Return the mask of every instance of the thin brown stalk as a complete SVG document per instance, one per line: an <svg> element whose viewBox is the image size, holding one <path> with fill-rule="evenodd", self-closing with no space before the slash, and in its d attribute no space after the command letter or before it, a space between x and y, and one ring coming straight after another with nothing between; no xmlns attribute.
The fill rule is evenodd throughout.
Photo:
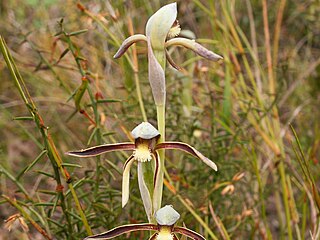
<svg viewBox="0 0 320 240"><path fill-rule="evenodd" d="M283 17L283 13L285 8L286 2L286 0L281 0L278 11L275 25L275 29L273 43L273 67L276 69L278 61L278 57L279 41L281 29L281 26ZM276 71L274 71L274 79L276 79Z"/></svg>
<svg viewBox="0 0 320 240"><path fill-rule="evenodd" d="M228 240L230 239L228 235L227 231L224 226L221 220L215 213L213 209L212 204L213 203L209 202L209 206L210 212L216 225L217 226L219 231L221 235L224 240Z"/></svg>
<svg viewBox="0 0 320 240"><path fill-rule="evenodd" d="M257 60L258 62L259 60L258 51L256 35L255 27L255 23L253 13L252 7L250 1L251 0L246 0L246 2L248 14L250 26L250 30L251 40L253 51L254 54ZM262 85L260 71L259 67L257 65L259 62L256 64L254 64L254 71L257 84L258 91L261 93L262 91Z"/></svg>
<svg viewBox="0 0 320 240"><path fill-rule="evenodd" d="M22 216L30 222L33 226L45 239L52 240L52 239L49 235L41 226L36 223L33 219L16 200L17 199L12 199L9 197L5 195L1 195L2 199L3 198L20 212Z"/></svg>
<svg viewBox="0 0 320 240"><path fill-rule="evenodd" d="M269 27L268 18L268 14L267 1L265 0L262 1L263 13L264 32L265 40L265 44L266 56L268 73L269 87L269 95L270 93L273 97L275 93L275 88L276 88L274 79L273 74L272 58L271 54L270 37Z"/></svg>

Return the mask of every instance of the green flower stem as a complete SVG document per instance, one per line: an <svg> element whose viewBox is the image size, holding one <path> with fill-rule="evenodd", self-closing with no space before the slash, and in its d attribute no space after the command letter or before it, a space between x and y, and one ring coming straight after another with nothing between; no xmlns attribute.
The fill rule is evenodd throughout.
<svg viewBox="0 0 320 240"><path fill-rule="evenodd" d="M155 108L157 108L157 113L158 131L160 132L161 136L159 140L159 142L164 142L165 140L165 104L161 105L159 105ZM157 206L161 207L162 198L163 184L164 173L165 167L164 163L165 159L165 151L163 150L159 150L160 164L161 164L160 169L159 176L159 182L160 184L158 185L159 189L157 189L159 193L157 201ZM154 209L154 213L155 212L159 209Z"/></svg>
<svg viewBox="0 0 320 240"><path fill-rule="evenodd" d="M134 77L136 86L136 90L139 104L141 112L143 119L144 122L147 122L147 118L144 105L142 97L140 85L140 81L137 71L134 71Z"/></svg>

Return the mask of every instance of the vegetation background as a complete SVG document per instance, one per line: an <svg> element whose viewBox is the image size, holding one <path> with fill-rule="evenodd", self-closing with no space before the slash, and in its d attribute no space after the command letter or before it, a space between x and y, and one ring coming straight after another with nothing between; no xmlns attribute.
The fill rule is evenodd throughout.
<svg viewBox="0 0 320 240"><path fill-rule="evenodd" d="M178 19L185 35L195 35L198 42L224 57L223 63L213 63L196 57L193 52L173 48L168 51L182 70L177 71L167 66L167 139L188 142L218 164L220 170L216 173L197 160L185 154L167 151L167 170L163 204L171 204L182 215L179 222L211 239L320 239L319 211L320 207L319 189L320 93L320 5L318 0L261 0L221 1L188 0L178 2ZM94 233L102 232L122 224L147 222L138 188L136 172L132 171L131 190L129 204L121 209L121 193L122 167L127 153L106 154L100 158L78 159L65 156L63 152L100 144L131 140L129 132L143 120L137 98L136 83L140 82L143 101L149 121L156 126L156 113L147 77L146 45L139 44L122 59L116 61L112 57L123 40L134 33L143 33L147 19L158 9L171 1L145 0L120 1L24 0L0 1L0 31L24 80L36 109L24 103L2 54L0 58L0 133L1 137L0 146L0 239L79 239L88 235L88 226L84 223L86 218ZM130 239L145 239L149 236L131 234ZM76 199L80 200L85 217L80 214ZM62 158L62 165L57 164L58 155Z"/></svg>

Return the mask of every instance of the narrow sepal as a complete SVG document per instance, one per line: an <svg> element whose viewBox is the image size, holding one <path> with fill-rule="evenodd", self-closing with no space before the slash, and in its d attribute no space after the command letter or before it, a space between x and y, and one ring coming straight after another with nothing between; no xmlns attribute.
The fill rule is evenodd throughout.
<svg viewBox="0 0 320 240"><path fill-rule="evenodd" d="M124 165L123 177L122 182L122 207L124 207L127 203L129 199L129 190L130 174L130 170L132 165L134 161L134 157L132 154L127 160Z"/></svg>
<svg viewBox="0 0 320 240"><path fill-rule="evenodd" d="M142 164L143 164L142 162L138 162L138 183L141 196L146 213L149 221L152 219L152 204L151 195L145 182L143 174Z"/></svg>
<svg viewBox="0 0 320 240"><path fill-rule="evenodd" d="M152 230L156 231L158 230L158 226L153 224L148 224L144 223L146 224L133 224L120 226L103 233L90 236L87 237L83 240L100 239L100 240L107 239L113 239L113 238L123 234L135 231L146 230Z"/></svg>
<svg viewBox="0 0 320 240"><path fill-rule="evenodd" d="M162 186L160 185L162 184L160 181L160 168L161 164L160 161L160 157L157 151L153 154L153 156L155 160L155 166L154 183L153 201L153 205L154 211L157 211L161 206L158 205L159 203L158 199L160 198L161 190Z"/></svg>
<svg viewBox="0 0 320 240"><path fill-rule="evenodd" d="M195 240L206 240L203 236L187 228L181 227L174 227L173 230L174 233L178 233L188 237Z"/></svg>
<svg viewBox="0 0 320 240"><path fill-rule="evenodd" d="M192 40L185 38L175 38L168 40L165 44L165 46L166 48L174 45L182 46L187 48L193 51L200 56L212 61L218 61L223 59L223 57L209 50L193 40Z"/></svg>
<svg viewBox="0 0 320 240"><path fill-rule="evenodd" d="M124 143L106 144L88 148L86 149L78 150L64 153L70 156L81 157L90 157L99 155L108 152L125 150L124 151L130 150L134 150L135 146L134 143L132 143L126 142L128 143Z"/></svg>
<svg viewBox="0 0 320 240"><path fill-rule="evenodd" d="M165 78L165 74L164 70L159 63L155 56L152 48L151 45L150 39L148 38L148 70L150 86L151 86L152 92L154 99L156 105L164 105L165 103L166 89Z"/></svg>
<svg viewBox="0 0 320 240"><path fill-rule="evenodd" d="M181 70L181 67L176 64L171 57L167 50L165 50L166 54L166 58L170 65L177 70Z"/></svg>
<svg viewBox="0 0 320 240"><path fill-rule="evenodd" d="M116 54L112 57L115 59L120 58L127 50L131 45L135 43L141 41L145 41L146 43L147 39L146 36L142 34L137 34L133 35L124 40Z"/></svg>
<svg viewBox="0 0 320 240"><path fill-rule="evenodd" d="M210 167L216 171L218 170L217 165L212 161L206 157L201 153L197 150L189 145L185 143L179 142L164 142L157 144L155 149L175 149L184 151L200 159L201 160Z"/></svg>

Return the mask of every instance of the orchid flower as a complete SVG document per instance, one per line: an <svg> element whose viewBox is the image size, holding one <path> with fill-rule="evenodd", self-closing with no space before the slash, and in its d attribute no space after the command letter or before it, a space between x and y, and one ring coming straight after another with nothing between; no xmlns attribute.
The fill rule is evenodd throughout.
<svg viewBox="0 0 320 240"><path fill-rule="evenodd" d="M144 162L148 162L154 159L155 161L154 186L156 186L159 178L160 160L157 150L162 149L177 149L188 153L196 157L201 160L210 167L216 171L218 170L216 164L207 158L194 148L185 143L179 142L164 142L158 143L160 136L159 131L148 122L143 122L136 127L131 132L134 142L128 142L112 144L106 144L93 147L77 151L72 151L65 153L68 155L78 157L90 157L113 151L134 151L125 162L124 167L122 185L122 208L127 204L129 197L129 189L130 169L134 161L137 161L138 165L138 178L139 186L147 215L148 215L149 220L152 215L152 207L151 198L144 181L142 170L142 165ZM158 209L157 206L152 205L154 209ZM154 204L156 204L154 200Z"/></svg>
<svg viewBox="0 0 320 240"><path fill-rule="evenodd" d="M167 5L166 5L161 8L149 18L145 28L146 35L140 34L136 34L125 39L117 52L114 56L114 58L120 58L132 44L141 41L147 42L148 50L149 80L156 105L160 105L164 104L165 98L165 76L164 71L166 58L174 68L179 69L179 67L173 62L166 49L172 46L182 46L192 50L197 54L209 60L216 61L223 59L220 55L214 53L193 40L177 37L180 32L180 26L177 20L177 3L172 3Z"/></svg>
<svg viewBox="0 0 320 240"><path fill-rule="evenodd" d="M129 233L130 232L143 230L148 231L157 231L148 240L178 240L175 233L181 234L192 239L197 240L205 240L205 238L199 234L187 228L174 226L180 217L180 214L176 211L175 211L171 205L167 205L156 212L155 217L157 224L150 224L146 223L140 224L133 224L120 226L103 233L87 237L83 240L87 240L100 239L100 240L107 239L112 239L125 233Z"/></svg>

